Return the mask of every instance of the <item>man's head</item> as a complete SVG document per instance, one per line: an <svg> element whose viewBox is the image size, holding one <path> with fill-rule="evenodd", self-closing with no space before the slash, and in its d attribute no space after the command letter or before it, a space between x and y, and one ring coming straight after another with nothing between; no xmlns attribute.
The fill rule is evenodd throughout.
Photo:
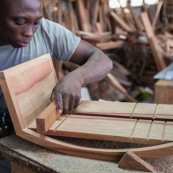
<svg viewBox="0 0 173 173"><path fill-rule="evenodd" d="M11 44L14 47L24 47L28 45L31 40L33 35L36 31L39 25L40 20L42 16L42 5L41 0L0 0L0 46L5 45Z"/></svg>

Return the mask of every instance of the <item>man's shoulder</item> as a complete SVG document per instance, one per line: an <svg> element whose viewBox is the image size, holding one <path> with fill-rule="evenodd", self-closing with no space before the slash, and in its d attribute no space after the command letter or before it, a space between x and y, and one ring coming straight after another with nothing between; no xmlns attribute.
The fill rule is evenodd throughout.
<svg viewBox="0 0 173 173"><path fill-rule="evenodd" d="M57 23L56 23L53 21L43 18L42 17L40 24L41 29L42 28L51 29L56 27L57 28L62 27Z"/></svg>

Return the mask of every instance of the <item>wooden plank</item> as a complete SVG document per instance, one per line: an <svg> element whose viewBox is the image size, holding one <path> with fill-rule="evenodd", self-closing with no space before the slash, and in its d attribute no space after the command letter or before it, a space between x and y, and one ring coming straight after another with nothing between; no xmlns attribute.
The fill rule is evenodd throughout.
<svg viewBox="0 0 173 173"><path fill-rule="evenodd" d="M153 121L151 125L149 133L147 138L148 140L153 139L161 140L162 142L164 130L164 126L165 122L163 121Z"/></svg>
<svg viewBox="0 0 173 173"><path fill-rule="evenodd" d="M99 2L100 4L99 0L96 0L92 2L93 4L93 8L91 10L91 30L92 32L96 32L96 24L98 19L99 9Z"/></svg>
<svg viewBox="0 0 173 173"><path fill-rule="evenodd" d="M127 7L128 7L129 10L133 20L134 20L134 23L138 31L139 32L143 31L144 28L143 27L142 24L140 23L140 20L138 19L138 16L136 14L134 14L133 9L131 6L129 2ZM129 1L130 2L130 1Z"/></svg>
<svg viewBox="0 0 173 173"><path fill-rule="evenodd" d="M82 0L76 0L77 5L79 13L79 17L81 22L80 22L82 30L88 32L90 30L89 27L89 21L87 19L86 10L84 5L84 1Z"/></svg>
<svg viewBox="0 0 173 173"><path fill-rule="evenodd" d="M160 49L160 47L158 43L157 39L154 34L151 24L148 17L147 13L143 12L142 14L141 12L141 17L146 33L149 43L151 49L153 54L154 60L155 60L156 66L158 70L159 71L163 70L166 66L166 64L163 57L162 53Z"/></svg>
<svg viewBox="0 0 173 173"><path fill-rule="evenodd" d="M111 85L117 90L121 92L125 97L126 101L132 102L136 102L136 101L133 97L129 95L127 91L118 81L115 77L113 77L115 76L110 73L109 72L106 76L106 78Z"/></svg>
<svg viewBox="0 0 173 173"><path fill-rule="evenodd" d="M161 51L161 47L159 45L156 37L151 37L150 39L149 37L149 42L153 55L158 71L159 71L163 70L166 66L166 65L165 61L163 57L163 53Z"/></svg>
<svg viewBox="0 0 173 173"><path fill-rule="evenodd" d="M162 141L163 140L164 141L169 141L173 139L173 122L167 121L165 124L164 132L163 137Z"/></svg>
<svg viewBox="0 0 173 173"><path fill-rule="evenodd" d="M148 118L152 119L154 115L157 104L145 103L138 103L135 108L132 114L132 117Z"/></svg>
<svg viewBox="0 0 173 173"><path fill-rule="evenodd" d="M147 139L151 124L152 121L150 120L137 120L137 122L134 129L132 134L131 137L132 138L138 138L140 141L142 138Z"/></svg>
<svg viewBox="0 0 173 173"><path fill-rule="evenodd" d="M135 154L130 150L128 150L124 155L119 162L119 167L123 169L137 171L141 171L150 172L154 173L155 171L153 167L148 163L143 160Z"/></svg>
<svg viewBox="0 0 173 173"><path fill-rule="evenodd" d="M72 114L74 115L70 115L59 123L58 122L53 125L54 127L46 133L47 135L56 136L64 136L68 137L81 138L99 140L113 141L128 142L132 143L151 144L158 144L162 143L159 136L150 140L147 139L148 135L150 129L151 121L142 121L138 124L136 119L119 118L109 117L102 117L94 116L78 115ZM141 125L140 127L138 126Z"/></svg>
<svg viewBox="0 0 173 173"><path fill-rule="evenodd" d="M128 32L133 33L131 32L136 32L128 26L115 12L111 11L110 14L117 23L124 29Z"/></svg>
<svg viewBox="0 0 173 173"><path fill-rule="evenodd" d="M159 1L159 2L157 6L157 8L155 13L154 18L152 22L152 27L154 31L155 27L155 26L157 22L161 9L161 8L163 4L164 0L163 0Z"/></svg>
<svg viewBox="0 0 173 173"><path fill-rule="evenodd" d="M136 104L137 103L123 102L112 102L108 101L104 102L92 101L83 101L74 111L73 113L78 114L93 114L101 116L107 116L105 115L113 116L117 116L117 115L130 117Z"/></svg>
<svg viewBox="0 0 173 173"><path fill-rule="evenodd" d="M74 115L70 115L55 130L54 135L60 136L64 136L80 138L93 139L101 140L118 141L125 141L125 138L130 139L131 134L134 128L136 121L135 119L125 119L108 117L88 116L82 115L84 116L72 114ZM49 131L48 134L50 134Z"/></svg>
<svg viewBox="0 0 173 173"><path fill-rule="evenodd" d="M110 42L96 43L95 46L102 50L106 50L116 48L123 47L124 43L124 41L108 41Z"/></svg>
<svg viewBox="0 0 173 173"><path fill-rule="evenodd" d="M51 102L49 106L44 109L36 118L37 130L37 132L41 134L45 134L49 129L52 125L57 119L60 115L58 111L57 112L57 107L55 103L53 102Z"/></svg>
<svg viewBox="0 0 173 173"><path fill-rule="evenodd" d="M148 38L154 37L155 36L151 25L150 21L146 12L142 12L144 13L141 13L141 17L146 33Z"/></svg>
<svg viewBox="0 0 173 173"><path fill-rule="evenodd" d="M158 104L156 108L156 111L154 117L157 119L162 119L173 120L173 105L169 104L170 105L166 104Z"/></svg>

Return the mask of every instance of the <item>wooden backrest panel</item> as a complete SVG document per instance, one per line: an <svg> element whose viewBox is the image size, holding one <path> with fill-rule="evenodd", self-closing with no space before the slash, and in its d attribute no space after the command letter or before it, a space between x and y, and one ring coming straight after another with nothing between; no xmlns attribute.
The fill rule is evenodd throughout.
<svg viewBox="0 0 173 173"><path fill-rule="evenodd" d="M22 128L27 127L30 123L34 121L37 115L41 113L50 103L50 95L54 86L57 82L57 80L54 69L53 65L52 60L49 54L47 54L40 57L34 59L22 64L13 67L8 69L1 72L1 83L4 87L2 89L4 93L10 93L8 94L4 94L12 120L15 127L16 118L24 122L21 124Z"/></svg>

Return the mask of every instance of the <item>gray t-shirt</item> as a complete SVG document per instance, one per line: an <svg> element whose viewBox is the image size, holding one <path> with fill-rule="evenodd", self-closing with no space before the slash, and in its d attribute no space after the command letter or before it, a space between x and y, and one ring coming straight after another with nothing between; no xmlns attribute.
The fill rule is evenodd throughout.
<svg viewBox="0 0 173 173"><path fill-rule="evenodd" d="M48 20L42 18L41 22L29 45L26 47L19 48L15 48L10 45L0 46L0 71L1 71L16 65L27 61L38 57L45 54L50 53L51 57L60 60L69 60L77 47L78 46L81 39L68 30L62 26L58 24ZM5 110L7 109L3 95L1 89L0 90L0 112Z"/></svg>

